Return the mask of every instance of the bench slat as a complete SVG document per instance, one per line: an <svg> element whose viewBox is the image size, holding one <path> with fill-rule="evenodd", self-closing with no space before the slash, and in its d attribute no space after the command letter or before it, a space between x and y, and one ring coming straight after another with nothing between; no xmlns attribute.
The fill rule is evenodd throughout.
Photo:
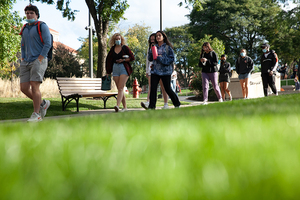
<svg viewBox="0 0 300 200"><path fill-rule="evenodd" d="M64 82L58 81L59 84L101 84L101 81L92 80L90 81L78 81L74 80L76 81L62 81Z"/></svg>
<svg viewBox="0 0 300 200"><path fill-rule="evenodd" d="M73 80L80 81L84 81L89 80L87 81L92 80L100 80L100 81L103 79L99 78L70 78L60 77L55 78L58 80L56 81L66 81Z"/></svg>
<svg viewBox="0 0 300 200"><path fill-rule="evenodd" d="M62 87L89 87L98 86L96 87L101 86L101 83L93 84L74 84L64 83L60 83L59 86Z"/></svg>
<svg viewBox="0 0 300 200"><path fill-rule="evenodd" d="M88 89L101 90L101 86L97 86L91 87L92 86L86 87L66 87L62 86L61 88L60 86L60 90L83 90Z"/></svg>

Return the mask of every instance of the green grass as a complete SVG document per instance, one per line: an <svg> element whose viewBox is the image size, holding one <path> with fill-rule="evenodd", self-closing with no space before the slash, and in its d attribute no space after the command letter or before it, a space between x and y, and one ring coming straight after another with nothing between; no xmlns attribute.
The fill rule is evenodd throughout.
<svg viewBox="0 0 300 200"><path fill-rule="evenodd" d="M299 187L300 167L299 100L300 94L294 94L255 99L243 100L176 109L118 113L52 120L45 120L40 123L0 123L0 199L41 199L45 200L60 199L128 199L132 200L183 199L249 200L266 199L298 199L300 195Z"/></svg>
<svg viewBox="0 0 300 200"><path fill-rule="evenodd" d="M27 98L0 98L0 120L7 120L14 119L29 118L32 112L33 112L33 108L32 101ZM48 98L51 102L51 106L47 113L47 116L53 116L64 115L77 114L77 110L75 101L70 102L67 107L66 111L62 111L62 104L60 98ZM91 98L81 98L79 101L79 111L88 110L104 109L104 104L102 100L94 100ZM132 98L130 95L126 100L128 108L141 108L140 103L146 99L141 97L139 98ZM107 101L106 106L108 109L112 109L116 104L116 98L111 98ZM157 106L163 106L163 100L158 98ZM190 103L184 102L180 102L184 105L186 105ZM169 105L173 105L170 99L169 101Z"/></svg>
<svg viewBox="0 0 300 200"><path fill-rule="evenodd" d="M291 85L295 85L294 79L290 79L292 80L281 80L281 86Z"/></svg>

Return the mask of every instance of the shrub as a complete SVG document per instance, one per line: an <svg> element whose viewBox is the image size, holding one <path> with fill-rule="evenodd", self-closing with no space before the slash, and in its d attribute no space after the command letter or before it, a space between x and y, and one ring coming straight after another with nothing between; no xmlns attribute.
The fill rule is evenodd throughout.
<svg viewBox="0 0 300 200"><path fill-rule="evenodd" d="M195 93L197 97L198 96L202 96L202 76L201 72L195 72L197 73L193 73L193 75L189 85L189 89Z"/></svg>

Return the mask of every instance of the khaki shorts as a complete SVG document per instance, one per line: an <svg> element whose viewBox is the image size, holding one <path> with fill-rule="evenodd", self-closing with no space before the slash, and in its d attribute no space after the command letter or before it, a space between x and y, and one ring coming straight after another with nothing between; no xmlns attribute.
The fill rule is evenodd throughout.
<svg viewBox="0 0 300 200"><path fill-rule="evenodd" d="M42 82L43 80L44 75L47 68L48 63L47 58L44 58L41 63L37 58L35 61L31 62L22 61L20 65L20 83L29 82L31 81Z"/></svg>

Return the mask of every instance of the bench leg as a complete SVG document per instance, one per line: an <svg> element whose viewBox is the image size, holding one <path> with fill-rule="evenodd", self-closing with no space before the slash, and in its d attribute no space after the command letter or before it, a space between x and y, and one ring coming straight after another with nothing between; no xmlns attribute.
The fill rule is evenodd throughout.
<svg viewBox="0 0 300 200"><path fill-rule="evenodd" d="M116 95L111 95L113 96L109 96L101 97L101 98L104 102L104 109L106 109L106 101L111 97L115 97L116 101L117 99Z"/></svg>
<svg viewBox="0 0 300 200"><path fill-rule="evenodd" d="M73 95L75 96L66 97L62 97L62 110L65 111L68 104L73 100L77 101L76 102L77 112L79 112L79 100L80 96L77 96Z"/></svg>

